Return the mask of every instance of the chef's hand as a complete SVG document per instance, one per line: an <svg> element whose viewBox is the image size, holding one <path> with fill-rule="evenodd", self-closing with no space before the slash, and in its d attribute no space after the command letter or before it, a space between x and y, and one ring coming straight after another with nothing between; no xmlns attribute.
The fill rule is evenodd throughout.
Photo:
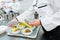
<svg viewBox="0 0 60 40"><path fill-rule="evenodd" d="M35 20L33 21L32 21L28 24L32 26L37 26L41 25L41 21L39 20Z"/></svg>
<svg viewBox="0 0 60 40"><path fill-rule="evenodd" d="M17 25L18 22L16 18L13 18L8 24L9 27L11 27L15 25Z"/></svg>

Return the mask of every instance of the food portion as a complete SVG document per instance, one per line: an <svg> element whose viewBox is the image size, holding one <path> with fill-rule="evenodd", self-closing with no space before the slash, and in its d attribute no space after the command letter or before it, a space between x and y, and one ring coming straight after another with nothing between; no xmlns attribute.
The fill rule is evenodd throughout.
<svg viewBox="0 0 60 40"><path fill-rule="evenodd" d="M9 27L12 28L16 28L16 25L10 24Z"/></svg>
<svg viewBox="0 0 60 40"><path fill-rule="evenodd" d="M18 27L25 26L24 24L19 22L18 25Z"/></svg>
<svg viewBox="0 0 60 40"><path fill-rule="evenodd" d="M11 32L16 32L20 30L19 28L11 28Z"/></svg>
<svg viewBox="0 0 60 40"><path fill-rule="evenodd" d="M23 29L24 28L31 28L29 29L33 30L37 27L33 26L32 26L25 22L20 22L22 23L18 23L18 27Z"/></svg>
<svg viewBox="0 0 60 40"><path fill-rule="evenodd" d="M25 28L25 25L21 23L19 23L18 22L17 27L21 29Z"/></svg>
<svg viewBox="0 0 60 40"><path fill-rule="evenodd" d="M25 22L21 22L22 25L23 23L23 25L28 27L29 28L33 27L31 26L27 23Z"/></svg>
<svg viewBox="0 0 60 40"><path fill-rule="evenodd" d="M10 26L10 30L12 31L9 32L14 33L19 33L20 32L20 28L19 28L15 25L11 24Z"/></svg>
<svg viewBox="0 0 60 40"><path fill-rule="evenodd" d="M21 31L22 33L22 34L26 35L30 35L35 27L29 25L29 24L25 22L21 22L20 24L20 22L16 25L12 25L14 24L10 25L11 34L12 33L17 33Z"/></svg>
<svg viewBox="0 0 60 40"><path fill-rule="evenodd" d="M26 33L28 33L32 31L28 29L27 29L23 31Z"/></svg>
<svg viewBox="0 0 60 40"><path fill-rule="evenodd" d="M32 34L32 30L28 28L23 29L21 32L23 33L21 34L27 35L31 35Z"/></svg>

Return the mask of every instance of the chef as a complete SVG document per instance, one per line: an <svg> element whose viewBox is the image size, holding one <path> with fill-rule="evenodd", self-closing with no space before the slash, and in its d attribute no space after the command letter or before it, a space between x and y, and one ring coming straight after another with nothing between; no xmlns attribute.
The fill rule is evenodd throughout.
<svg viewBox="0 0 60 40"><path fill-rule="evenodd" d="M17 21L18 19L19 22L23 22L26 18L32 15L34 15L35 11L36 12L39 14L39 18L29 23L30 25L37 26L41 25L45 33L50 34L51 34L51 37L52 35L55 39L56 40L56 37L58 37L57 40L59 40L60 36L60 7L59 3L60 5L60 0L34 0L33 4L32 4L31 8L28 8L30 9L26 11L12 20L13 21ZM10 22L10 24L11 24L11 23ZM51 38L51 40L52 40L52 39Z"/></svg>

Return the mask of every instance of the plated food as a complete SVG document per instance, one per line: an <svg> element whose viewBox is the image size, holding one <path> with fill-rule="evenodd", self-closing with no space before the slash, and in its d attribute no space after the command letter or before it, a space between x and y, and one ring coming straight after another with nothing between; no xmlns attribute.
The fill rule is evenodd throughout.
<svg viewBox="0 0 60 40"><path fill-rule="evenodd" d="M23 29L25 28L25 25L21 23L18 23L17 26L18 28Z"/></svg>
<svg viewBox="0 0 60 40"><path fill-rule="evenodd" d="M23 25L28 27L29 28L33 27L26 22L21 22L22 25L23 23Z"/></svg>
<svg viewBox="0 0 60 40"><path fill-rule="evenodd" d="M11 31L11 33L15 33L15 34L20 32L20 28L18 28L15 26L14 26L10 29Z"/></svg>
<svg viewBox="0 0 60 40"><path fill-rule="evenodd" d="M24 35L31 35L32 34L32 30L28 28L24 28L26 29L22 29L21 33Z"/></svg>
<svg viewBox="0 0 60 40"><path fill-rule="evenodd" d="M20 29L21 28L19 28L15 25L11 24L9 28L10 29L10 33L15 33L15 34L19 33Z"/></svg>
<svg viewBox="0 0 60 40"><path fill-rule="evenodd" d="M22 34L26 35L30 35L35 28L36 27L31 26L28 24L24 22L23 23L19 23L16 25L11 25L10 29L11 31L11 33L16 33L14 34L20 33L20 30Z"/></svg>
<svg viewBox="0 0 60 40"><path fill-rule="evenodd" d="M12 24L12 25L10 25L10 26L8 25L9 27L8 27L7 35L11 35L11 36L20 36L20 37L36 38L37 34L40 27L35 27L30 25L29 23L25 23L24 21L23 23L16 23L16 22L11 22L10 24ZM14 24L14 25L13 25Z"/></svg>

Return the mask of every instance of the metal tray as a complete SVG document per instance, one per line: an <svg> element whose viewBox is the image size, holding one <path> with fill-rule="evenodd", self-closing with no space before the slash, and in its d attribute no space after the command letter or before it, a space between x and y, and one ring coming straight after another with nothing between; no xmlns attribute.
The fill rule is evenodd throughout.
<svg viewBox="0 0 60 40"><path fill-rule="evenodd" d="M7 32L7 35L12 36L18 36L23 37L32 38L36 38L39 30L40 29L40 25L39 27L37 27L33 30L32 34L27 36L28 35L24 35L20 32L19 34L13 34L9 32Z"/></svg>

